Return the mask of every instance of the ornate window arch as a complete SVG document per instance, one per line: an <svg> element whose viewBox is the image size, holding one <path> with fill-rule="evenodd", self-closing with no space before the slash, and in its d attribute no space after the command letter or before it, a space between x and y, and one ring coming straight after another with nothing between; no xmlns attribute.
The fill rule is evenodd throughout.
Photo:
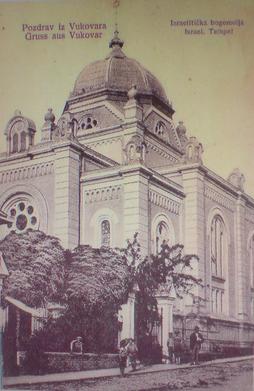
<svg viewBox="0 0 254 391"><path fill-rule="evenodd" d="M11 221L11 224L7 225L0 225L0 238L5 237L9 232L13 230L20 234L29 228L37 230L38 229L46 233L48 232L48 207L46 199L36 187L32 185L29 186L29 193L26 185L16 185L9 188L7 191L0 194L0 209L7 214Z"/></svg>
<svg viewBox="0 0 254 391"><path fill-rule="evenodd" d="M103 208L96 211L93 216L90 222L90 226L92 227L93 231L92 246L99 247L103 246L112 247L116 246L116 235L117 237L116 228L117 223L118 224L119 220L116 214L112 209L108 208Z"/></svg>
<svg viewBox="0 0 254 391"><path fill-rule="evenodd" d="M14 231L18 233L25 232L28 228L35 229L39 229L40 225L40 218L38 208L34 199L30 195L26 194L20 194L10 198L3 206L2 210L6 213L9 218L10 218L11 222L7 224L8 231Z"/></svg>
<svg viewBox="0 0 254 391"><path fill-rule="evenodd" d="M224 273L224 261L226 254L225 255L226 241L226 237L225 226L224 222L222 218L218 213L213 217L210 229L211 247L210 245L211 263L212 275L222 277Z"/></svg>
<svg viewBox="0 0 254 391"><path fill-rule="evenodd" d="M153 246L152 251L154 254L158 254L160 252L162 244L167 244L171 246L175 241L175 233L173 225L171 221L167 215L163 213L158 213L153 220L152 227L152 238Z"/></svg>
<svg viewBox="0 0 254 391"><path fill-rule="evenodd" d="M211 311L218 314L228 314L228 257L229 235L228 228L225 223L225 219L222 213L218 208L214 208L210 214L210 219L208 219L209 254L211 287L210 295Z"/></svg>
<svg viewBox="0 0 254 391"><path fill-rule="evenodd" d="M111 241L111 232L110 221L107 219L105 219L101 221L101 246L110 247Z"/></svg>

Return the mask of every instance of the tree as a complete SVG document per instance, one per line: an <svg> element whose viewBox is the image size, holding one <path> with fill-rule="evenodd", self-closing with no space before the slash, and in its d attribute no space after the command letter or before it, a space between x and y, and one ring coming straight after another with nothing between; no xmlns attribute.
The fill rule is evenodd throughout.
<svg viewBox="0 0 254 391"><path fill-rule="evenodd" d="M147 331L151 334L155 323L160 321L160 317L158 313L156 295L160 289L169 294L173 290L178 298L183 298L183 295L190 294L194 286L201 285L201 280L192 275L192 262L198 262L198 257L193 254L184 254L184 246L179 244L170 247L167 243L162 243L161 250L157 255L146 256L143 260L140 245L138 241L138 235L136 232L133 241L128 241L127 248L123 251L125 259L130 266L133 286L136 285L137 291L138 333L141 338Z"/></svg>
<svg viewBox="0 0 254 391"><path fill-rule="evenodd" d="M123 258L120 251L106 247L102 247L99 249L95 249L89 246L79 246L70 253L68 265L66 290L67 300L69 308L74 306L89 307L101 309L109 305L117 309L124 302L127 297L131 279L130 270L125 258Z"/></svg>
<svg viewBox="0 0 254 391"><path fill-rule="evenodd" d="M65 252L58 239L52 236L47 235L40 231L28 230L24 233L18 234L13 231L8 234L0 243L0 250L3 254L10 276L4 281L3 297L8 296L15 298L32 307L45 307L49 301L59 301L63 300L65 279Z"/></svg>

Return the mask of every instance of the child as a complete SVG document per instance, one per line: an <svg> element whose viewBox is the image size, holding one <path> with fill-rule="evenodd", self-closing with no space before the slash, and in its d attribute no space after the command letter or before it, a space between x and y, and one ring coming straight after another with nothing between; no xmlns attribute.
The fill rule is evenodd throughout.
<svg viewBox="0 0 254 391"><path fill-rule="evenodd" d="M120 345L119 356L119 365L121 376L124 377L124 372L126 367L127 357L128 354L126 349L124 345Z"/></svg>
<svg viewBox="0 0 254 391"><path fill-rule="evenodd" d="M136 361L137 355L138 350L136 345L133 339L130 339L130 341L127 347L127 352L133 371L137 370L136 369L136 365L137 365Z"/></svg>

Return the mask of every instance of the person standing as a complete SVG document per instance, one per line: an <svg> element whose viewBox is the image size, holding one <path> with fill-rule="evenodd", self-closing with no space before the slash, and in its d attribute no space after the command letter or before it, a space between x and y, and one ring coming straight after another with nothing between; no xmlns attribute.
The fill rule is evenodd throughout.
<svg viewBox="0 0 254 391"><path fill-rule="evenodd" d="M171 332L169 332L168 337L167 343L168 353L168 358L170 363L173 363L174 361L174 357L173 350L174 344L173 333Z"/></svg>
<svg viewBox="0 0 254 391"><path fill-rule="evenodd" d="M124 344L120 344L119 355L119 367L121 376L124 377L125 375L125 371L127 360L127 354L128 356L127 350Z"/></svg>
<svg viewBox="0 0 254 391"><path fill-rule="evenodd" d="M180 332L177 330L175 333L174 340L173 351L175 359L175 363L178 364L182 363L181 362L182 348L182 341L180 336Z"/></svg>
<svg viewBox="0 0 254 391"><path fill-rule="evenodd" d="M199 363L199 352L201 348L202 342L203 344L204 339L202 335L199 331L199 327L197 326L195 326L194 331L190 336L190 341L191 359L191 365L198 365Z"/></svg>

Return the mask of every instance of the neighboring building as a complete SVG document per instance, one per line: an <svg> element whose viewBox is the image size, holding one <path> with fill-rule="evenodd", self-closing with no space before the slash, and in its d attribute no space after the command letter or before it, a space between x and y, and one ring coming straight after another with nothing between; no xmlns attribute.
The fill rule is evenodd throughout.
<svg viewBox="0 0 254 391"><path fill-rule="evenodd" d="M72 248L80 244L89 244L93 246L125 246L126 240L138 232L144 254L159 252L161 243L166 240L171 244L184 243L185 252L198 255L201 260L193 273L204 281L204 288L196 288L195 296L205 299L198 302L198 311L206 319L214 320L213 324L215 339L245 343L254 339L254 200L244 192L244 176L236 169L226 181L202 164L203 147L195 137L188 137L185 126L180 122L176 127L172 119L174 110L160 82L138 62L125 56L122 50L123 43L116 32L110 44L111 51L106 58L87 65L78 76L71 94L67 100L62 115L57 122L51 109L47 112L41 132L41 142L34 146L35 123L18 112L10 119L5 130L6 140L6 152L0 157L0 202L1 218L6 224L0 225L1 239L12 229L22 233L28 228L34 228L59 237L65 247ZM172 328L172 303L162 292L158 307L163 310L164 328L162 340L164 346L168 330ZM176 320L193 311L193 303L187 299L175 302L173 309ZM126 331L133 334L133 328Z"/></svg>

